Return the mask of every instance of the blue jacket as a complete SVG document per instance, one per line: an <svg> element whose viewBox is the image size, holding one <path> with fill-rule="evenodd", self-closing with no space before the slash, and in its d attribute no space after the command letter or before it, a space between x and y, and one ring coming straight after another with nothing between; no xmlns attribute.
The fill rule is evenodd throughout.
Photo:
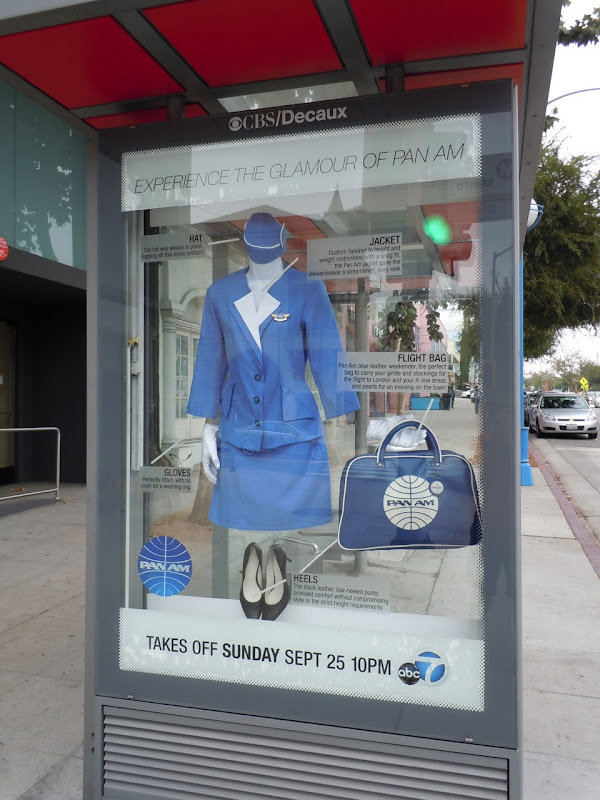
<svg viewBox="0 0 600 800"><path fill-rule="evenodd" d="M326 418L336 417L357 410L360 405L355 391L338 391L338 355L343 349L332 308L322 281L307 279L306 275L292 268L287 270L268 290L257 313L246 279L246 270L241 270L215 282L207 291L194 372L187 410L191 415L213 418L220 412L219 437L237 447L251 451L277 448L287 444L314 439L322 435L323 429L316 401L306 381L307 359L317 385Z"/></svg>

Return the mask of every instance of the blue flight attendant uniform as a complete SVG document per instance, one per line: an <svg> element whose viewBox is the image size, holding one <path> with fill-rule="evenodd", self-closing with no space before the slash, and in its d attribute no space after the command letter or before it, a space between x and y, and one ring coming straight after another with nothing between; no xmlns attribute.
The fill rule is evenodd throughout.
<svg viewBox="0 0 600 800"><path fill-rule="evenodd" d="M257 310L246 279L246 270L241 270L215 282L207 291L193 379L187 409L191 415L212 418L219 416L219 455L221 464L209 514L210 520L225 527L247 530L287 530L324 524L332 519L329 468L324 433L317 403L305 379L308 360L327 419L350 413L360 408L356 392L338 390L338 354L344 350L324 284L292 268L282 272L281 277L267 290Z"/></svg>

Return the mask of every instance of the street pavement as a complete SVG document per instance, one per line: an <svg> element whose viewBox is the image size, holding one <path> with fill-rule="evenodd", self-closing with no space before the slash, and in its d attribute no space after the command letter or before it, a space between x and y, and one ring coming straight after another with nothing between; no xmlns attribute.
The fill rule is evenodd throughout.
<svg viewBox="0 0 600 800"><path fill-rule="evenodd" d="M62 486L61 499L21 498L0 502L0 800L82 800L82 771L84 644L85 486ZM566 498L565 490L577 480L549 441L532 441L534 486L522 488L524 800L563 800L568 797L587 800L600 799L600 644L600 547L584 516ZM600 493L586 496L586 516L600 518ZM0 497L10 492L6 487L0 487ZM561 477L561 489L552 474Z"/></svg>

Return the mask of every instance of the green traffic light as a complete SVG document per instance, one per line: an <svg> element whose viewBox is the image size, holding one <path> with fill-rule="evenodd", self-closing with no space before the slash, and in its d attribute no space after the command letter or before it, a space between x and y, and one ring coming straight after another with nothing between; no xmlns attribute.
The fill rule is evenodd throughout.
<svg viewBox="0 0 600 800"><path fill-rule="evenodd" d="M451 227L443 216L439 215L432 215L425 218L423 224L423 229L426 235L429 236L436 245L444 245L451 242L453 236Z"/></svg>

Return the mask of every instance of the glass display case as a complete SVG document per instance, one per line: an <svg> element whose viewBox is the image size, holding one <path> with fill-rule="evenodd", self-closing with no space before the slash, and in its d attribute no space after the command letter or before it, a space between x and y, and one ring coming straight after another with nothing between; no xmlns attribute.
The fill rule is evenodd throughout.
<svg viewBox="0 0 600 800"><path fill-rule="evenodd" d="M104 642L99 678L103 692L221 710L450 739L514 743L517 673L515 590L516 472L514 462L515 257L510 92L500 84L493 93L451 91L437 113L425 113L426 103L391 97L344 100L300 109L267 109L224 117L220 132L196 122L198 134L167 143L108 136L104 157L111 165L105 198L107 213L120 227L116 243L108 243L99 270L100 319L99 358L112 376L100 402L100 425L116 471L100 477L99 542L119 555L102 581ZM127 255L121 269L111 261L120 240ZM121 208L113 208L120 176Z"/></svg>

